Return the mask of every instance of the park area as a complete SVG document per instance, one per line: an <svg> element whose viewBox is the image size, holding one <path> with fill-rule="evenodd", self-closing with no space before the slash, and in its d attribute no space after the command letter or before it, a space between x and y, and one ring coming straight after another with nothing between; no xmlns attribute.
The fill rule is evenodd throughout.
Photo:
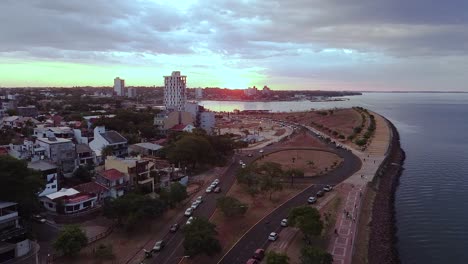
<svg viewBox="0 0 468 264"><path fill-rule="evenodd" d="M257 160L257 163L260 165L266 162L274 162L282 165L282 169L293 169L293 168L301 170L304 172L304 176L315 176L319 174L329 170L334 166L336 166L342 162L342 160L339 156L335 154L330 152L317 150L299 149L291 149L289 150L284 150L272 153L268 155L261 159Z"/></svg>

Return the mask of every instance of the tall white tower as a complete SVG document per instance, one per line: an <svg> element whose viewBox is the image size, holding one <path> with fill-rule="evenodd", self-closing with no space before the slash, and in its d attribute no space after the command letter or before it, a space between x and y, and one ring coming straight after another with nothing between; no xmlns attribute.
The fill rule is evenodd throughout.
<svg viewBox="0 0 468 264"><path fill-rule="evenodd" d="M125 96L125 80L118 77L117 76L114 80L114 91L116 95L121 96Z"/></svg>
<svg viewBox="0 0 468 264"><path fill-rule="evenodd" d="M170 110L181 111L185 111L186 93L186 76L180 75L180 71L173 71L171 76L164 76L165 81L164 96L164 102L166 109Z"/></svg>

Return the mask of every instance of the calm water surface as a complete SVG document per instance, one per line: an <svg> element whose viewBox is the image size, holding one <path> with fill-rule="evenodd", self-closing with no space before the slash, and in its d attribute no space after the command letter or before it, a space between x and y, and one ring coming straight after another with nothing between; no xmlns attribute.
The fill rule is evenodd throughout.
<svg viewBox="0 0 468 264"><path fill-rule="evenodd" d="M316 103L307 101L293 102L236 102L202 101L201 104L212 110L221 111L265 109L275 111L293 111L337 107L362 106L382 114L393 122L400 133L402 146L407 155L402 176L396 195L396 201L398 248L403 263L468 263L468 132L468 94L406 94L384 93L367 93L362 96L350 97L350 101Z"/></svg>

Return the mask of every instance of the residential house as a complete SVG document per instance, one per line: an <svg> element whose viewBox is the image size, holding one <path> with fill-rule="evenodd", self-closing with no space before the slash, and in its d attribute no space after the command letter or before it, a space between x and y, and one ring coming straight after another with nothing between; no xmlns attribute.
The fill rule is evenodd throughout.
<svg viewBox="0 0 468 264"><path fill-rule="evenodd" d="M62 188L60 191L46 195L40 199L41 202L45 209L54 212L61 214L72 214L88 210L96 206L97 198L94 194L88 193L82 193L77 190L73 188Z"/></svg>
<svg viewBox="0 0 468 264"><path fill-rule="evenodd" d="M127 139L115 131L106 131L105 126L97 126L94 130L94 139L89 144L92 150L94 151L99 162L103 161L102 154L102 150L108 146L112 147L112 155L122 157L127 155L128 151L128 143Z"/></svg>
<svg viewBox="0 0 468 264"><path fill-rule="evenodd" d="M189 124L179 124L174 126L169 130L172 132L187 132L191 133L195 127L193 125Z"/></svg>
<svg viewBox="0 0 468 264"><path fill-rule="evenodd" d="M54 137L59 138L72 139L74 138L74 134L73 130L69 127L45 127L42 126L34 128L34 135L38 138L43 138Z"/></svg>
<svg viewBox="0 0 468 264"><path fill-rule="evenodd" d="M76 155L75 146L70 139L52 137L46 138L38 138L36 141L38 145L45 149L45 157L49 159L55 163L59 168L59 170L63 173L65 177L71 177L73 172L76 167Z"/></svg>
<svg viewBox="0 0 468 264"><path fill-rule="evenodd" d="M42 197L49 194L57 192L59 188L58 185L58 170L56 165L48 161L42 160L38 160L33 162L28 162L28 168L35 170L40 171L42 175L42 179L45 184L44 189L37 196Z"/></svg>
<svg viewBox="0 0 468 264"><path fill-rule="evenodd" d="M31 242L28 238L27 233L27 229L21 224L20 219L17 208L17 203L10 202L0 201L0 263L7 263L5 262L14 263L15 259L26 255L30 253L32 247Z"/></svg>
<svg viewBox="0 0 468 264"><path fill-rule="evenodd" d="M18 115L28 117L37 117L38 115L38 111L36 107L37 106L32 105L28 105L30 106L18 107L16 108Z"/></svg>
<svg viewBox="0 0 468 264"><path fill-rule="evenodd" d="M157 154L163 147L160 145L148 142L142 142L144 143L140 143L134 144L129 146L129 152L131 153L133 152L139 154L152 156L156 156Z"/></svg>
<svg viewBox="0 0 468 264"><path fill-rule="evenodd" d="M109 191L109 197L113 198L117 198L123 195L126 191L128 185L128 181L123 173L115 169L107 169L98 173L96 178L96 182L107 188Z"/></svg>
<svg viewBox="0 0 468 264"><path fill-rule="evenodd" d="M167 111L164 111L157 114L154 119L154 124L155 126L161 134L166 134L169 129L170 129L176 125L181 124L193 124L195 120L190 112L179 112L175 111L171 112Z"/></svg>
<svg viewBox="0 0 468 264"><path fill-rule="evenodd" d="M96 159L94 151L86 144L77 144L76 146L77 160L78 166L82 166L90 164L94 164Z"/></svg>
<svg viewBox="0 0 468 264"><path fill-rule="evenodd" d="M95 201L98 203L102 203L105 198L109 197L110 193L108 188L101 184L97 182L93 181L85 183L74 186L74 189L82 193L88 193L96 196L97 200Z"/></svg>
<svg viewBox="0 0 468 264"><path fill-rule="evenodd" d="M117 170L125 175L126 179L129 183L131 187L140 189L148 193L153 192L155 187L154 178L150 175L150 171L154 168L154 163L148 159L143 159L140 157L132 157L120 158L111 156L106 159L105 164L105 170Z"/></svg>

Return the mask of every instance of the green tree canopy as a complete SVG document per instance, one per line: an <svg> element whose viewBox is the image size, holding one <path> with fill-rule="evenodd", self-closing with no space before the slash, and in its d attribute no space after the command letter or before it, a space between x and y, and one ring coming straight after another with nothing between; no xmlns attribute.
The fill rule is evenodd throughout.
<svg viewBox="0 0 468 264"><path fill-rule="evenodd" d="M88 240L85 234L79 227L75 225L70 225L72 226L67 226L61 230L53 244L54 249L60 252L65 255L70 256L74 256L79 253L81 249L87 245Z"/></svg>
<svg viewBox="0 0 468 264"><path fill-rule="evenodd" d="M178 182L174 182L176 183L172 183L168 189L169 190L163 190L160 195L161 195L161 199L165 201L172 207L186 199L188 196L187 191L185 186Z"/></svg>
<svg viewBox="0 0 468 264"><path fill-rule="evenodd" d="M266 263L269 264L288 264L289 262L289 257L285 254L281 253L277 253L273 251L269 251L266 256Z"/></svg>
<svg viewBox="0 0 468 264"><path fill-rule="evenodd" d="M34 211L38 210L40 207L37 194L43 189L44 185L41 173L27 168L27 164L25 161L19 160L9 156L0 156L0 200L5 201L15 202L19 204L19 211L22 216L28 218L32 215Z"/></svg>
<svg viewBox="0 0 468 264"><path fill-rule="evenodd" d="M221 251L221 246L219 242L216 237L217 233L215 229L216 227L214 224L203 218L195 218L190 225L186 225L183 230L185 238L183 244L185 251L186 255L194 256L200 254L205 254L211 256Z"/></svg>
<svg viewBox="0 0 468 264"><path fill-rule="evenodd" d="M213 164L216 159L216 155L215 151L208 140L202 136L196 135L187 135L176 141L174 145L170 147L167 154L167 158L172 162L177 164L180 163L186 165L191 165L195 168L197 164Z"/></svg>
<svg viewBox="0 0 468 264"><path fill-rule="evenodd" d="M241 202L237 199L233 197L229 196L223 196L225 197L218 198L217 201L217 208L218 208L222 211L224 215L229 217L233 216L237 216L244 215L248 208L248 205L245 204Z"/></svg>
<svg viewBox="0 0 468 264"><path fill-rule="evenodd" d="M313 247L311 246L306 246L301 249L301 254L300 261L301 259L301 264L332 264L333 262L333 256L329 253L320 248Z"/></svg>
<svg viewBox="0 0 468 264"><path fill-rule="evenodd" d="M289 214L288 218L289 220L289 224L298 228L302 231L309 244L312 237L320 235L323 229L323 223L320 217L319 211L315 208L308 206L300 206L292 209Z"/></svg>
<svg viewBox="0 0 468 264"><path fill-rule="evenodd" d="M94 176L91 169L93 167L87 166L80 166L74 171L73 176L74 177L78 179L82 182L90 182L93 176Z"/></svg>

